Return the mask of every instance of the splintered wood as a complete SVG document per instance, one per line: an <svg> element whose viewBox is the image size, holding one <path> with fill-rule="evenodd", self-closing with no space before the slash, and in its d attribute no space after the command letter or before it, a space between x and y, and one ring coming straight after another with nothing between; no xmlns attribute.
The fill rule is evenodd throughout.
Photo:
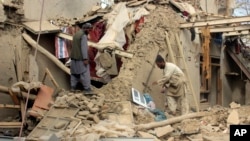
<svg viewBox="0 0 250 141"><path fill-rule="evenodd" d="M202 31L202 35L203 41L202 45L203 61L204 63L202 65L202 69L206 79L212 78L211 77L211 67L210 52L210 40L211 36L210 35L210 31L209 27L205 27L200 31Z"/></svg>

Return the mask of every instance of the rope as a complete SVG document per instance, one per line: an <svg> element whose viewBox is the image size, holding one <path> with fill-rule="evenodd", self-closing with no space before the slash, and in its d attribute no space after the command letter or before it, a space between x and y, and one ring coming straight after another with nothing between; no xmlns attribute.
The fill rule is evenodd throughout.
<svg viewBox="0 0 250 141"><path fill-rule="evenodd" d="M27 108L30 92L31 85L29 89L28 88L28 93L26 98L25 107L24 109L25 113L23 115L22 119L21 128L19 134L19 141L21 141L21 138L20 138L22 135L23 127L25 122L24 118L25 120ZM42 18L43 14L44 6L44 0L42 0L41 14L40 15L39 30L38 36L36 42L35 56L34 54L35 58L36 60L37 52L37 47L40 39L41 29Z"/></svg>

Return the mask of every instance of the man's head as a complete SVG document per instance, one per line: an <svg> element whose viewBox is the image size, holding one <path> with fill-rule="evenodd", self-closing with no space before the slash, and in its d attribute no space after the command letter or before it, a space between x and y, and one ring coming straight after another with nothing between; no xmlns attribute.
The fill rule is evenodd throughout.
<svg viewBox="0 0 250 141"><path fill-rule="evenodd" d="M156 60L155 59L156 64L160 69L164 69L165 67L165 61L161 55L157 55Z"/></svg>
<svg viewBox="0 0 250 141"><path fill-rule="evenodd" d="M84 23L82 26L83 31L84 30L87 30L92 29L92 24L90 23Z"/></svg>

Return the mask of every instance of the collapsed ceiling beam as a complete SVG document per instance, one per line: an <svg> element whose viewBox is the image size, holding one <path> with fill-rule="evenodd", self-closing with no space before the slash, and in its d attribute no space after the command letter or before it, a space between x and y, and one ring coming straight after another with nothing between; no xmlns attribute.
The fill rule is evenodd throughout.
<svg viewBox="0 0 250 141"><path fill-rule="evenodd" d="M125 51L122 50L117 48L116 46L115 48L115 45L111 43L96 43L89 41L88 40L88 45L93 47L99 50L102 50L106 48L114 50L114 53L121 56L129 58L132 58L133 57L133 53L132 53ZM71 41L73 40L73 36L68 34L62 33L58 33L57 36Z"/></svg>
<svg viewBox="0 0 250 141"><path fill-rule="evenodd" d="M250 30L250 25L239 25L241 26L236 26L222 27L214 27L210 28L210 33L216 33L225 32L229 32L238 31L238 32L246 30ZM201 31L199 28L198 33L201 33Z"/></svg>
<svg viewBox="0 0 250 141"><path fill-rule="evenodd" d="M244 35L249 35L250 34L250 30L246 30L242 31L237 31L227 32L223 33L223 36L231 36Z"/></svg>
<svg viewBox="0 0 250 141"><path fill-rule="evenodd" d="M250 16L244 16L240 17L234 17L230 18L216 19L204 21L188 22L182 23L180 24L180 28L184 28L197 27L207 26L218 25L229 24L234 23L249 22L250 20Z"/></svg>

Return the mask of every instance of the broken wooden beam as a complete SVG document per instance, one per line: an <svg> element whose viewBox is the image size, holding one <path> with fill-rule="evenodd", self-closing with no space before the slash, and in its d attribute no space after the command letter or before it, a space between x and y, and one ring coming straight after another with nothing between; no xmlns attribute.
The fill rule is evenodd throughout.
<svg viewBox="0 0 250 141"><path fill-rule="evenodd" d="M68 68L63 64L53 55L45 49L40 45L37 44L36 41L33 40L28 34L24 33L22 35L25 40L26 41L35 49L36 49L51 60L53 62L61 69L68 74L70 74L70 69Z"/></svg>
<svg viewBox="0 0 250 141"><path fill-rule="evenodd" d="M157 122L153 122L145 124L136 125L135 128L137 131L142 130L146 130L154 128L168 125L173 124L179 122L180 122L185 119L197 118L200 117L212 115L214 113L208 112L198 112L194 113L191 113L177 117L172 118L162 121Z"/></svg>
<svg viewBox="0 0 250 141"><path fill-rule="evenodd" d="M99 50L103 50L107 48L108 49L114 50L114 53L123 57L131 58L133 57L133 53L127 52L119 49L115 49L117 48L114 44L110 43L96 43L88 41L88 46L94 47L95 48ZM71 41L73 40L73 36L68 34L62 33L58 33L57 36Z"/></svg>
<svg viewBox="0 0 250 141"><path fill-rule="evenodd" d="M27 98L28 97L28 93L26 92L21 92L21 95L17 95L20 97ZM36 99L36 95L35 94L31 94L30 92L29 96L29 100L35 100Z"/></svg>
<svg viewBox="0 0 250 141"><path fill-rule="evenodd" d="M234 26L220 27L211 27L210 29L210 33L214 33L227 32L232 32L235 31L233 32L239 31L237 32L250 30L250 26L248 25L241 25L239 26ZM198 33L201 33L201 30L199 29Z"/></svg>
<svg viewBox="0 0 250 141"><path fill-rule="evenodd" d="M9 88L4 86L1 86L0 84L0 91L5 93L9 93Z"/></svg>
<svg viewBox="0 0 250 141"><path fill-rule="evenodd" d="M89 41L88 42L88 46L94 47L95 48L99 50L102 50L106 48L112 48L110 49L116 48L115 44L109 43L101 43L103 44L96 43ZM57 36L71 41L73 40L73 36L68 34L62 33L58 33Z"/></svg>
<svg viewBox="0 0 250 141"><path fill-rule="evenodd" d="M51 81L56 88L59 88L59 84L57 83L55 79L47 67L45 70L45 74L43 79L42 82L43 83L44 83L47 75L48 75Z"/></svg>
<svg viewBox="0 0 250 141"><path fill-rule="evenodd" d="M0 128L20 128L22 124L21 122L0 122Z"/></svg>
<svg viewBox="0 0 250 141"><path fill-rule="evenodd" d="M20 105L16 105L6 104L0 104L0 108L4 108L15 109L20 109Z"/></svg>
<svg viewBox="0 0 250 141"><path fill-rule="evenodd" d="M223 33L223 36L231 36L244 35L249 35L250 34L250 30L245 30L243 31L235 31Z"/></svg>
<svg viewBox="0 0 250 141"><path fill-rule="evenodd" d="M189 22L183 23L180 24L180 28L184 28L197 27L208 26L215 25L219 25L228 24L235 23L246 22L250 21L250 16L243 16L241 17L226 18L224 19L216 19L204 21Z"/></svg>

